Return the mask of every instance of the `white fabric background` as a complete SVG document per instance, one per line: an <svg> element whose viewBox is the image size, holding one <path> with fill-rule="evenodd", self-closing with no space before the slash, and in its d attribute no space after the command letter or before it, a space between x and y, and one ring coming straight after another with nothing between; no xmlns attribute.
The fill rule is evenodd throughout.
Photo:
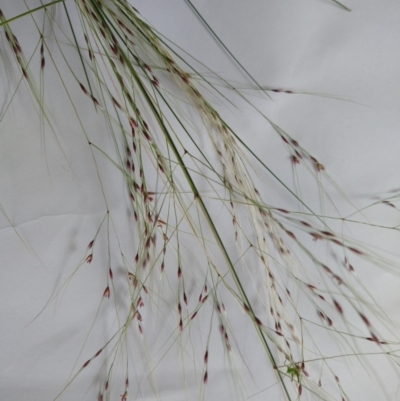
<svg viewBox="0 0 400 401"><path fill-rule="evenodd" d="M232 52L262 86L333 95L338 99L299 94L271 94L272 100L254 100L258 107L322 162L330 175L352 201L361 207L399 187L400 151L399 125L400 121L400 4L393 0L349 0L345 3L353 10L350 14L325 0L254 0L250 1L228 0L194 2L205 18ZM4 215L0 216L0 399L9 401L30 400L52 400L66 383L99 304L99 295L104 289L104 276L94 274L93 266L83 269L47 308L32 322L73 269L104 215L104 206L92 161L81 134L72 122L71 109L58 84L54 82L54 91L49 95L48 104L59 125L65 159L50 134L44 142L32 103L23 91L16 99L12 117L0 123L0 204L29 247L29 251ZM138 0L131 2L160 32L224 77L244 87L255 87L204 28L183 0L149 1ZM222 115L235 124L259 157L268 162L286 183L293 185L290 164L281 147L281 141L267 124L250 109L243 106L240 114L224 108ZM371 269L360 275L395 325L400 329L398 280L382 271ZM399 237L397 232L354 227L354 235L399 259ZM106 183L113 213L123 226L126 213L125 200L120 198L124 183L108 163L99 166L103 175L111 178ZM380 400L381 395L364 372L357 381L346 373L341 377L354 401ZM100 377L84 371L70 391L63 395L62 400L96 399ZM400 225L400 215L395 211L379 205L370 216L381 225ZM397 399L398 380L385 364L379 369L390 399ZM175 387L167 388L174 374L164 370L165 390L160 399L181 400L186 396ZM107 339L109 322L105 313L90 340L91 344L101 344ZM1 0L1 7L9 17L24 10L23 2ZM290 203L284 190L268 195L268 199L283 206ZM88 113L88 125L99 132L105 146L112 147L102 130L101 122L92 122ZM22 42L28 44L30 39L21 22L15 22ZM8 79L5 68L1 68L1 93L8 93ZM230 395L222 388L205 399L230 399ZM315 188L302 187L303 194L313 205ZM334 201L345 210L350 207L337 192L333 192ZM261 393L250 400L277 399L275 393ZM91 348L79 358L78 366L94 352ZM246 351L251 355L251 343Z"/></svg>

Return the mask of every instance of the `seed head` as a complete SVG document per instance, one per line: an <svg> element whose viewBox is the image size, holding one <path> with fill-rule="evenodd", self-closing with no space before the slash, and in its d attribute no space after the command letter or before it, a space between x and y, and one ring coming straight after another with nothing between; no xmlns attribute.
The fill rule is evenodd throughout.
<svg viewBox="0 0 400 401"><path fill-rule="evenodd" d="M103 297L110 298L110 290L108 285L104 291L103 296Z"/></svg>

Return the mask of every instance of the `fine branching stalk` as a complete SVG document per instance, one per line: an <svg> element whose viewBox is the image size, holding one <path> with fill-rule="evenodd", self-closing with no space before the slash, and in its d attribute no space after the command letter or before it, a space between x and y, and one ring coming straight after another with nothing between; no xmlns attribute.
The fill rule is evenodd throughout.
<svg viewBox="0 0 400 401"><path fill-rule="evenodd" d="M67 392L88 369L97 380L98 400L175 399L200 400L213 399L352 400L341 381L338 361L365 370L385 394L385 384L374 373L368 354L383 354L397 372L396 338L384 338L378 327L389 326L386 316L357 276L357 263L368 263L397 275L396 267L350 235L349 225L374 224L363 217L365 213L348 200L352 213L346 216L334 207L333 193L347 199L317 158L254 106L265 122L278 135L289 156L296 184L290 187L281 180L268 160L261 160L248 143L249 132L239 132L223 118L220 107L252 106L251 98L176 47L151 26L127 0L74 0L42 3L33 9L27 0L24 11L16 16L0 11L3 70L10 74L11 87L1 111L1 122L9 119L20 90L28 90L40 124L40 139L46 157L46 142L52 137L64 162L70 153L53 113L56 106L45 102L53 87L45 82L49 73L66 94L95 171L102 196L102 214L95 217L97 228L80 251L82 256L45 304L43 311L78 280L81 269L93 269L106 280L92 327L101 319L108 319L107 339L97 351L90 348L91 328L69 379L53 399L71 399ZM321 205L310 205L296 178L300 168L315 185ZM22 21L36 34L36 48L25 48L14 25ZM108 165L125 183L117 194L99 165ZM245 70L256 90L268 101L274 92L295 92L263 87ZM189 0L190 7L237 64L243 68ZM98 122L110 140L108 144L100 133L86 128L88 119ZM127 218L110 205L115 197L130 209ZM274 203L274 192L285 193L291 208ZM31 249L2 206L2 212L30 253ZM375 202L395 208L396 195ZM132 233L128 242L120 230L125 224ZM102 312L113 308L113 318ZM349 8L334 0L344 11ZM171 381L176 398L171 398Z"/></svg>

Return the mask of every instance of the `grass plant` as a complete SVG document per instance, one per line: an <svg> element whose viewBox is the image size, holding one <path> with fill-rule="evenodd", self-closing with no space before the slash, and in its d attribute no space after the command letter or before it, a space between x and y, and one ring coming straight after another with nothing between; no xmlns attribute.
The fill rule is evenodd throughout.
<svg viewBox="0 0 400 401"><path fill-rule="evenodd" d="M68 100L80 138L75 146L84 148L100 190L91 238L78 246L81 255L72 268L59 261L64 276L34 320L40 321L43 312L67 295L85 269L102 278L105 286L96 294L98 305L72 373L53 400L72 399L71 387L83 376L101 401L209 399L265 400L356 400L342 384L341 374L366 374L380 386L382 397L389 396L370 356L381 355L397 373L396 336L386 337L391 324L357 274L357 264L368 264L398 275L398 270L388 258L351 236L352 226L379 226L365 217L366 208L361 209L345 196L319 159L253 105L252 97L189 56L152 27L127 0L61 0L34 5L21 0L21 12L16 16L0 11L2 68L9 76L9 88L0 116L4 125L13 115L13 106L21 92L30 96L29 106L36 114L42 154L52 177L54 161L47 151L52 145L62 163L70 164L72 174L80 174L70 162L72 150L66 144L56 104L47 104L47 96L56 86ZM262 160L246 141L249 133L236 131L222 116L225 109L235 110L237 104L252 107L279 138L293 172L294 185L285 184L268 160ZM38 264L44 264L15 224L5 205L1 210L17 236ZM263 87L245 70L258 95L268 100L277 92L293 95L293 91ZM190 0L186 1L240 68L245 69L214 32ZM308 193L302 193L299 176L315 185L318 202L310 202ZM20 37L28 27L36 39L35 49L25 48ZM397 193L377 200L370 208L382 205L396 209ZM107 338L98 349L91 348L94 329L105 331ZM348 203L349 214L336 209L334 198L339 196ZM274 198L274 192L282 193L289 200L283 205ZM89 121L96 121L102 133L89 129ZM123 215L114 202L125 205L129 212ZM341 6L345 14L347 7L335 1L331 6ZM385 227L396 232L398 227Z"/></svg>

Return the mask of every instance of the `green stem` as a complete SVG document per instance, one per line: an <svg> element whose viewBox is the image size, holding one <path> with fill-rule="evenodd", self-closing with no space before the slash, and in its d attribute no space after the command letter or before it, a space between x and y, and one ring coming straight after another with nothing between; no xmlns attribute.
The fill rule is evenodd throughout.
<svg viewBox="0 0 400 401"><path fill-rule="evenodd" d="M9 19L0 23L0 26L2 26L9 23L19 19L23 17L31 14L42 9L44 9L50 6L66 1L67 0L56 0L51 2L35 8L23 13Z"/></svg>

